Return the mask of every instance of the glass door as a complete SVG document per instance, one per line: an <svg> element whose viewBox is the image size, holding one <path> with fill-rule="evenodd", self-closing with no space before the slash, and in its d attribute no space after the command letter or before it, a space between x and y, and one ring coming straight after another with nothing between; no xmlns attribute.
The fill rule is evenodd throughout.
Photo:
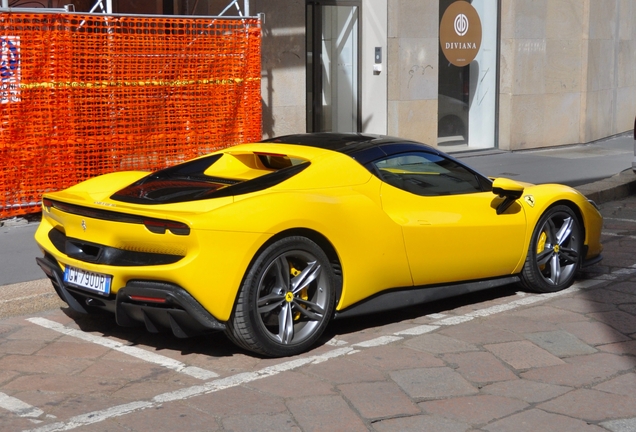
<svg viewBox="0 0 636 432"><path fill-rule="evenodd" d="M309 2L307 6L307 130L311 132L356 132L360 131L359 112L359 1L320 1L318 2Z"/></svg>

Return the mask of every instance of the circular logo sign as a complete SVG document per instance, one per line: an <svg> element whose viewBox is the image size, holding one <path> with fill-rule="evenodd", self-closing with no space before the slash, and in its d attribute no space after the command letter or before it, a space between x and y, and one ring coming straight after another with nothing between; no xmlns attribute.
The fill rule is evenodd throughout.
<svg viewBox="0 0 636 432"><path fill-rule="evenodd" d="M467 33L469 25L469 22L467 17L463 14L458 14L455 19L454 21L454 25L455 31L456 32L458 36L463 36Z"/></svg>
<svg viewBox="0 0 636 432"><path fill-rule="evenodd" d="M476 56L479 51L481 45L482 31L481 22L478 13L471 4L463 0L459 0L449 5L442 17L440 24L440 44L442 51L449 62L455 66L462 67L468 65Z"/></svg>

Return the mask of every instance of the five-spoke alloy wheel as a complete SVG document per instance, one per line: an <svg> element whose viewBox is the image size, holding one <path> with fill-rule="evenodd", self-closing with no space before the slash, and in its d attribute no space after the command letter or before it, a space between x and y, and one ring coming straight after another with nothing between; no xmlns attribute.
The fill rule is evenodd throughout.
<svg viewBox="0 0 636 432"><path fill-rule="evenodd" d="M331 264L322 249L314 242L304 237L293 236L281 239L273 243L260 253L250 267L241 286L235 309L227 325L227 335L237 344L249 350L265 355L278 357L299 354L313 345L323 332L333 312L336 280Z"/></svg>
<svg viewBox="0 0 636 432"><path fill-rule="evenodd" d="M525 264L521 274L522 284L528 289L539 292L555 292L569 287L572 283L582 258L583 244L582 232L578 218L568 206L558 205L547 210L539 220L534 230Z"/></svg>

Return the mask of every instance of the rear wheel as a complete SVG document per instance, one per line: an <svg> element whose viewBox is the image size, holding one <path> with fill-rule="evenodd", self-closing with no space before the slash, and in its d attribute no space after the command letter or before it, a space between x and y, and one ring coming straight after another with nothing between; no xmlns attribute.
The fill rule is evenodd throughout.
<svg viewBox="0 0 636 432"><path fill-rule="evenodd" d="M226 332L231 340L238 345L251 351L274 357L295 355L305 351L315 343L326 327L333 311L336 281L334 273L327 256L317 244L307 238L294 236L281 239L272 244L259 254L248 270L239 292L235 310L227 324Z"/></svg>
<svg viewBox="0 0 636 432"><path fill-rule="evenodd" d="M521 281L525 288L538 292L555 292L569 287L572 283L582 258L583 243L582 232L579 220L570 208L562 204L548 209L540 219L534 230L526 260L521 275Z"/></svg>

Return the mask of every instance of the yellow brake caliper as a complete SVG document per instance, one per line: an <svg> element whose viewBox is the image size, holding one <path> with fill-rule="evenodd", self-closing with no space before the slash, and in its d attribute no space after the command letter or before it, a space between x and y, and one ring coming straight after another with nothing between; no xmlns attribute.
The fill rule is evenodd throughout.
<svg viewBox="0 0 636 432"><path fill-rule="evenodd" d="M298 295L301 299L306 300L308 299L308 295L307 290L308 289L304 288L298 293ZM298 276L301 272L301 271L292 266L290 270L292 277L294 277ZM300 312L296 312L293 317L294 321L300 319L301 314ZM302 304L301 307L305 307Z"/></svg>
<svg viewBox="0 0 636 432"><path fill-rule="evenodd" d="M538 253L542 252L545 248L545 244L547 239L547 235L545 231L543 231L540 236L537 243L537 253ZM545 269L545 264L540 266L541 271Z"/></svg>

